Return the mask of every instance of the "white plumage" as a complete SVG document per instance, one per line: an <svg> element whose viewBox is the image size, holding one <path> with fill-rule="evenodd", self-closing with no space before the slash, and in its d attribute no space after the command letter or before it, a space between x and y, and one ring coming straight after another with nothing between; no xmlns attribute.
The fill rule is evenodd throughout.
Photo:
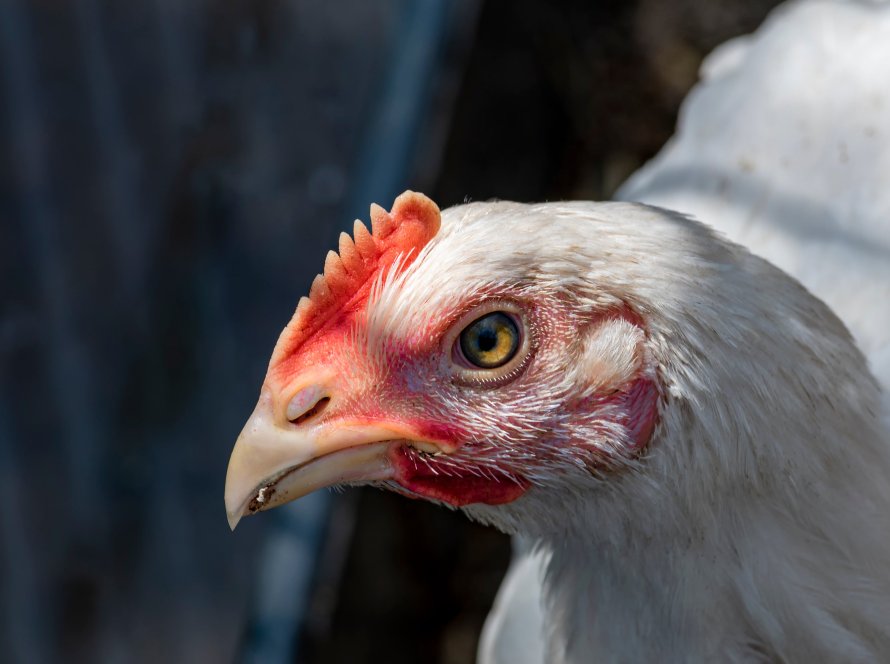
<svg viewBox="0 0 890 664"><path fill-rule="evenodd" d="M794 276L837 312L852 332L884 388L882 415L890 423L890 62L890 8L886 4L813 0L782 5L756 34L724 44L704 62L701 82L684 103L677 134L659 156L635 175L618 194L623 200L636 200L692 214ZM887 661L890 618L887 554L862 554L877 567L871 571L879 582L830 558L820 560L817 544L809 540L798 541L763 512L750 517L764 521L762 533L745 521L733 524L745 546L763 546L762 552L721 550L723 580L708 563L693 565L671 590L686 597L665 598L640 588L609 598L598 590L596 606L578 607L566 589L550 590L546 618L538 602L550 553L545 546L531 559L523 552L512 566L483 634L479 662L652 661L652 654L633 642L657 636L664 642L659 661ZM875 530L876 550L888 551L887 429L862 432L855 421L843 421L839 429L865 465L856 472L838 467L836 482L869 484L875 492L872 505L829 501L822 509L835 510L836 521L848 520L850 530ZM702 622L742 624L758 637L731 650L702 650L707 639L683 641L687 634L639 634L635 608L643 616L652 602L673 600L679 613L683 598L698 603ZM625 643L598 641L584 631L591 612L612 613L626 621ZM580 568L595 582L619 590L601 553L592 549ZM793 569L771 569L771 550L793 550L812 566L810 579ZM567 654L544 655L544 632L560 637L572 626L569 636L583 644ZM774 446L796 441L803 456L817 440L799 439L776 420ZM758 572L775 573L776 598L766 597L754 577ZM733 582L748 591L735 594L736 606L720 605L721 592ZM845 610L846 602L875 617L870 629ZM838 547L852 546L841 530L817 533ZM843 414L814 408L812 419L830 424ZM572 583L564 571L550 569L550 585ZM648 564L669 566L670 562L640 558L636 563L643 578ZM760 510L785 510L776 494ZM733 556L748 553L751 567L739 569ZM871 446L858 444L861 435L877 436ZM838 584L849 586L848 592L832 596ZM764 399L784 399L767 388ZM760 297L769 298L773 292L764 284ZM754 499L741 493L739 502ZM720 397L734 399L731 390Z"/></svg>

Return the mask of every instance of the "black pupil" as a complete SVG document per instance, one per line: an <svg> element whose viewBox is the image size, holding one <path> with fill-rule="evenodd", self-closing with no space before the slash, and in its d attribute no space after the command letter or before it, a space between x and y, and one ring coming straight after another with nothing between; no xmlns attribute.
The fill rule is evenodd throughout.
<svg viewBox="0 0 890 664"><path fill-rule="evenodd" d="M480 350L485 351L490 351L497 345L497 332L490 326L484 326L479 332L477 339L477 343Z"/></svg>

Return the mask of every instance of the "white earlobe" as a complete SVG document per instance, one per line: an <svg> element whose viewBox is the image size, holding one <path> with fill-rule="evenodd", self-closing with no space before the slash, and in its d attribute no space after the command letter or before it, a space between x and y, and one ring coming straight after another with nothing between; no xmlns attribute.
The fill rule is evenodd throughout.
<svg viewBox="0 0 890 664"><path fill-rule="evenodd" d="M570 370L573 382L589 394L598 394L607 393L629 383L639 371L643 356L644 333L640 328L623 319L612 319L604 321L586 332L586 336L581 342L581 350L574 365Z"/></svg>

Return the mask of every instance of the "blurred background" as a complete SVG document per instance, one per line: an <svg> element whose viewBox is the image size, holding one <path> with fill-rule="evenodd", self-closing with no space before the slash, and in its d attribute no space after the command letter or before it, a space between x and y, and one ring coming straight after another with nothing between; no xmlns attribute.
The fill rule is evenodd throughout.
<svg viewBox="0 0 890 664"><path fill-rule="evenodd" d="M451 664L473 662L479 631L510 557L508 538L444 509L371 490L324 493L242 522L235 534L228 532L222 496L229 451L256 399L274 341L337 238L375 200L385 207L406 187L426 192L443 208L470 199L605 199L667 140L702 57L722 41L754 29L776 3L772 0L617 0L545 3L528 0L365 0L224 2L1 0L0 5L0 612L0 662L425 662Z"/></svg>

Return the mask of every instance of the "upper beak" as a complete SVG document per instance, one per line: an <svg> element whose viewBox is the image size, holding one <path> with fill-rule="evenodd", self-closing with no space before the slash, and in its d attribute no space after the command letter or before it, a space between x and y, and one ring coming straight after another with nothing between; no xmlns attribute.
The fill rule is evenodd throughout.
<svg viewBox="0 0 890 664"><path fill-rule="evenodd" d="M233 529L244 515L271 508L296 499L320 488L348 482L370 482L392 479L394 475L389 453L392 448L413 439L412 433L398 424L380 423L292 423L282 416L277 420L270 388L264 387L257 405L238 438L230 458L225 485L225 502L229 525Z"/></svg>

